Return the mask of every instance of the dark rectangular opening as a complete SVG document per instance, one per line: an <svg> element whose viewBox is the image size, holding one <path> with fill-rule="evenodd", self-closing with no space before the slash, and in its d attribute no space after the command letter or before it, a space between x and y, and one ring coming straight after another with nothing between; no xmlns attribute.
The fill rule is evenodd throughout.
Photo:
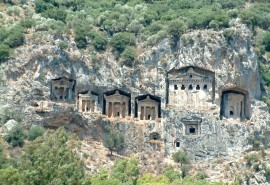
<svg viewBox="0 0 270 185"><path fill-rule="evenodd" d="M174 90L178 90L178 86L176 85L174 85Z"/></svg>
<svg viewBox="0 0 270 185"><path fill-rule="evenodd" d="M180 141L176 142L176 147L180 147L180 142L178 142Z"/></svg>
<svg viewBox="0 0 270 185"><path fill-rule="evenodd" d="M195 134L196 129L194 128L190 128L189 130L190 134Z"/></svg>

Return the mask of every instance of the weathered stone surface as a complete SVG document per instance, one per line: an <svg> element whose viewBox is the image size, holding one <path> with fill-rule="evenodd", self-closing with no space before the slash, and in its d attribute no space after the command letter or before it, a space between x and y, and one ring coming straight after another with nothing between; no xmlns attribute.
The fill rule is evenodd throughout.
<svg viewBox="0 0 270 185"><path fill-rule="evenodd" d="M182 35L176 48L171 48L169 39L162 40L158 45L151 48L139 48L141 52L138 58L138 64L131 68L120 66L111 53L97 53L88 49L83 51L78 50L74 41L69 41L69 49L62 51L59 47L59 38L55 38L49 35L43 35L26 38L26 46L16 49L14 57L0 65L0 111L4 107L13 107L20 111L24 117L22 124L26 125L39 124L51 128L63 126L86 138L101 142L104 135L110 127L117 127L125 135L126 146L123 154L127 155L139 152L149 152L162 155L166 158L170 158L171 154L181 149L186 150L193 161L211 161L222 157L226 158L239 157L253 145L246 139L255 131L259 133L268 133L270 124L270 117L267 106L261 100L260 77L256 55L253 48L250 30L236 19L227 30L232 32L233 37L229 39L224 36L224 30L219 31L207 30L191 31ZM185 93L190 98L179 98L171 102L172 95L175 91L173 85L171 90L168 83L173 71L178 72L174 75L186 74L185 68L190 66L201 71L210 71L209 92L203 91L205 73L191 72L199 76L200 83L193 87L194 91ZM130 101L130 107L127 113L122 113L122 117L109 118L99 113L103 110L103 114L107 114L104 98L104 93L113 92L117 89L130 95L125 102ZM154 107L160 106L152 116L156 117L157 113L161 117L154 120L140 120L140 116L136 115L136 98L148 94L161 98ZM58 79L62 77L74 80L75 88L72 94L72 101L59 101L51 98L51 85L52 79ZM82 107L78 105L78 94L85 91L98 94L95 100L97 111L89 114L82 111ZM223 94L228 91L236 92L237 96L228 98L231 103L227 104L222 104L226 99ZM236 116L230 116L230 108L237 109ZM183 95L182 86L178 86L177 95ZM266 134L265 143L269 146L269 134ZM264 180L258 177L253 183L263 182ZM221 117L222 107L227 110L225 114ZM237 104L236 100L242 100L243 104L241 109L241 101ZM181 83L186 79L179 76ZM217 164L216 169L222 169ZM237 93L242 94L240 99ZM122 112L127 110L122 107ZM180 144L176 148L176 142ZM200 85L200 89L195 88ZM240 116L246 112L245 116Z"/></svg>
<svg viewBox="0 0 270 185"><path fill-rule="evenodd" d="M1 132L4 133L8 132L9 131L15 126L19 123L18 122L12 119L10 120L8 120L1 128Z"/></svg>

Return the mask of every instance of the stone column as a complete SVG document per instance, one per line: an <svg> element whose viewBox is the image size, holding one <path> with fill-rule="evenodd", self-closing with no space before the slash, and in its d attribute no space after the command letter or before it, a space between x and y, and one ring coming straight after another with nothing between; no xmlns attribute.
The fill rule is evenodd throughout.
<svg viewBox="0 0 270 185"><path fill-rule="evenodd" d="M154 121L157 117L158 119L158 106L154 106L155 112L155 116Z"/></svg>
<svg viewBox="0 0 270 185"><path fill-rule="evenodd" d="M120 118L124 117L122 115L122 103L124 102L120 102L119 115Z"/></svg>
<svg viewBox="0 0 270 185"><path fill-rule="evenodd" d="M109 116L109 111L108 113L109 109L109 103L110 102L106 101L106 106L105 115Z"/></svg>
<svg viewBox="0 0 270 185"><path fill-rule="evenodd" d="M83 100L85 101L84 108L85 112L87 112L87 105L88 101L87 100Z"/></svg>
<svg viewBox="0 0 270 185"><path fill-rule="evenodd" d="M114 115L115 113L114 103L116 102L112 101L112 115L111 116L112 118L116 116Z"/></svg>
<svg viewBox="0 0 270 185"><path fill-rule="evenodd" d="M126 108L125 113L126 115L124 116L128 116L128 111L129 113L128 106L129 106L128 101L124 102L126 103Z"/></svg>
<svg viewBox="0 0 270 185"><path fill-rule="evenodd" d="M79 98L79 111L82 112L82 100L83 99Z"/></svg>
<svg viewBox="0 0 270 185"><path fill-rule="evenodd" d="M146 106L144 106L144 115L143 119L146 120Z"/></svg>
<svg viewBox="0 0 270 185"><path fill-rule="evenodd" d="M138 100L137 105L137 115L140 121L141 117L141 106Z"/></svg>

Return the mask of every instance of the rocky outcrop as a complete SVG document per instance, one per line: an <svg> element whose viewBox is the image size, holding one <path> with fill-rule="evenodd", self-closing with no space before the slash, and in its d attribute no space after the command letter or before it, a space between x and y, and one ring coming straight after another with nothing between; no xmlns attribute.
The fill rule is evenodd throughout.
<svg viewBox="0 0 270 185"><path fill-rule="evenodd" d="M39 124L51 128L63 126L86 137L101 141L108 125L113 125L125 133L126 142L125 155L145 151L159 151L167 157L180 149L186 149L193 161L210 160L222 157L240 156L243 152L251 147L251 143L246 138L255 131L262 133L269 129L269 116L267 107L261 100L260 77L256 55L252 46L251 32L245 25L240 24L238 20L234 20L229 28L220 31L208 30L190 31L182 35L176 48L172 48L169 38L162 40L157 46L150 48L139 48L143 51L138 57L138 63L131 68L121 66L110 52L99 53L89 50L78 50L75 43L70 40L68 49L64 51L60 49L59 44L61 40L68 40L60 36L59 38L40 32L27 36L26 44L15 51L14 57L0 66L0 107L8 106L16 108L24 116L23 125ZM199 109L187 106L173 107L168 106L168 72L180 70L188 65L203 70L209 71L214 74L215 83L212 88L214 97L209 106ZM97 114L86 115L78 113L77 102L77 94L91 90L98 94L98 101L99 111L104 107L103 94L116 89L130 93L131 99L131 115L123 119L117 118L108 119L105 115ZM136 109L135 97L150 94L160 98L161 105L160 118L153 120L140 120L134 116ZM61 76L76 81L75 94L75 102L63 102L51 101L51 80L60 78ZM250 105L241 109L238 115L243 114L243 110L250 112L250 116L238 119L221 117L223 96L224 91L231 93L240 93L246 103L240 106Z"/></svg>

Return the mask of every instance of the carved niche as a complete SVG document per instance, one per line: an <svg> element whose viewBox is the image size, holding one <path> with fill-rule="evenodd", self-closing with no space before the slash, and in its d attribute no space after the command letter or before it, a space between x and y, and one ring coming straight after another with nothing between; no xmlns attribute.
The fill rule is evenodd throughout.
<svg viewBox="0 0 270 185"><path fill-rule="evenodd" d="M98 94L91 91L86 91L88 92L79 93L78 96L78 108L79 112L97 112L98 110Z"/></svg>
<svg viewBox="0 0 270 185"><path fill-rule="evenodd" d="M75 80L66 78L67 77L59 77L61 78L53 79L51 81L51 100L54 101L71 102L73 102L75 98L75 84L76 84Z"/></svg>
<svg viewBox="0 0 270 185"><path fill-rule="evenodd" d="M115 90L110 92L104 93L104 104L105 104L103 113L104 112L108 117L117 117L124 118L129 115L130 111L130 96L129 94L119 90Z"/></svg>
<svg viewBox="0 0 270 185"><path fill-rule="evenodd" d="M187 108L206 109L211 105L214 100L215 88L215 76L214 72L199 68L190 66L189 67L185 67L177 70L173 70L168 73L168 105L172 107L183 107Z"/></svg>
<svg viewBox="0 0 270 185"><path fill-rule="evenodd" d="M139 118L141 120L154 120L159 117L160 107L160 98L149 95L144 95L142 96L136 97L136 101L135 110L136 111L135 116Z"/></svg>
<svg viewBox="0 0 270 185"><path fill-rule="evenodd" d="M198 117L194 116L190 116L192 117L185 117L180 120L184 123L185 128L184 131L184 135L200 135L201 133L201 125L202 119Z"/></svg>

